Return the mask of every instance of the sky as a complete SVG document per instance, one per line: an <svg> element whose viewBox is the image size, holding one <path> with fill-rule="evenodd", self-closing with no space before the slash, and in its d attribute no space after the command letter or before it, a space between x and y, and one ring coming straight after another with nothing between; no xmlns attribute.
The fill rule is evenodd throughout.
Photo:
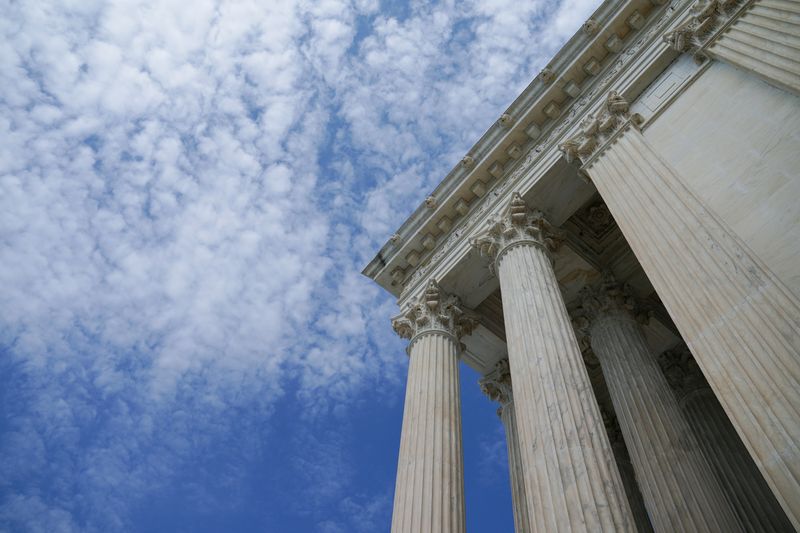
<svg viewBox="0 0 800 533"><path fill-rule="evenodd" d="M358 0L116 1L74 0L0 0L0 369L0 532L376 532L389 530L407 364L404 342L391 332L390 319L398 310L392 297L359 273L385 242L595 9L599 0L498 0L439 2ZM467 529L497 532L513 530L503 430L492 403L479 392L476 373L461 364Z"/></svg>

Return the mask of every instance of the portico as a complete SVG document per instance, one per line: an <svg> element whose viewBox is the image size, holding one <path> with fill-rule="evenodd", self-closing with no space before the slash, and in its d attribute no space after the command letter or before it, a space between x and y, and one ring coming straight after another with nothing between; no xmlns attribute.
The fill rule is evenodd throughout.
<svg viewBox="0 0 800 533"><path fill-rule="evenodd" d="M464 500L458 386L459 358L483 375L480 386L498 406L506 432L516 531L788 531L800 528L800 206L800 3L790 0L671 2L633 0L604 3L386 244L363 272L397 297L401 311L392 325L408 342L409 369L392 527L393 532L464 531ZM683 369L691 367L695 387L687 395Z"/></svg>

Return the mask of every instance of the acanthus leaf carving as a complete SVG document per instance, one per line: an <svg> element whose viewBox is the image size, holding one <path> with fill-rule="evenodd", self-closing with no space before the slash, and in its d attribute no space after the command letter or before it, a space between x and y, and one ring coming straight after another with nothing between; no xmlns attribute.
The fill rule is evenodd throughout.
<svg viewBox="0 0 800 533"><path fill-rule="evenodd" d="M422 295L414 302L408 304L403 312L392 319L392 326L395 332L402 338L411 339L420 334L429 331L442 331L452 335L455 339L459 339L464 335L470 334L478 324L478 319L475 313L463 305L458 297L444 291L435 280L431 280Z"/></svg>
<svg viewBox="0 0 800 533"><path fill-rule="evenodd" d="M591 324L603 317L614 316L626 316L644 324L650 319L651 311L641 304L634 295L630 285L618 282L610 271L604 271L601 280L597 285L583 287L579 295L581 306L580 317L583 321L579 325L588 333L591 328ZM578 330L578 324L572 321Z"/></svg>
<svg viewBox="0 0 800 533"><path fill-rule="evenodd" d="M663 373L669 384L673 389L679 399L683 399L691 392L709 387L708 383L702 373L702 372L688 348L684 343L674 348L665 351L660 354L657 359Z"/></svg>
<svg viewBox="0 0 800 533"><path fill-rule="evenodd" d="M487 222L488 227L484 232L471 240L471 245L479 250L481 255L489 257L494 260L491 269L507 247L518 242L527 241L533 241L548 251L555 251L563 241L563 235L550 224L540 210L530 208L518 192L515 192L503 216L490 216Z"/></svg>
<svg viewBox="0 0 800 533"><path fill-rule="evenodd" d="M692 54L696 61L702 63L706 58L702 50L715 38L716 31L720 29L738 12L737 7L741 0L698 0L691 9L691 14L688 19L663 35L663 39L670 47L679 52L684 52Z"/></svg>
<svg viewBox="0 0 800 533"><path fill-rule="evenodd" d="M479 381L479 385L483 393L491 400L501 404L497 411L498 416L502 416L503 409L513 401L513 390L509 362L506 358L497 362L493 369L486 374Z"/></svg>
<svg viewBox="0 0 800 533"><path fill-rule="evenodd" d="M611 90L597 116L591 114L580 123L579 133L560 144L559 149L563 152L567 162L579 161L583 163L596 152L599 146L615 133L620 124L629 117L629 103L617 91Z"/></svg>

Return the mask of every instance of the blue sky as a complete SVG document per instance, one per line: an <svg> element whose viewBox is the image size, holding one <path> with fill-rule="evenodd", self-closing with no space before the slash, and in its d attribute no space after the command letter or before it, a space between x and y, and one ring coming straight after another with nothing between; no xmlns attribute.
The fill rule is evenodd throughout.
<svg viewBox="0 0 800 533"><path fill-rule="evenodd" d="M0 434L0 531L169 531L368 532L389 530L407 360L403 341L392 334L389 319L396 311L394 300L360 274L362 267L597 6L597 0L532 1L496 0L430 3L353 0L99 2L90 0L3 1L0 10ZM479 393L476 374L464 366L462 376L468 528L473 531L512 531L511 509L502 429L492 404Z"/></svg>

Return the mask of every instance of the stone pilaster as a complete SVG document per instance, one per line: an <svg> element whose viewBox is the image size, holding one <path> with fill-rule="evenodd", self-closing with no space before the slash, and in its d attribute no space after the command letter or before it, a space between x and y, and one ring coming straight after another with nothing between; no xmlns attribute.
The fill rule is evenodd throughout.
<svg viewBox="0 0 800 533"><path fill-rule="evenodd" d="M506 213L502 217L490 219L488 231L473 240L473 245L494 260L493 267L500 280L510 368L513 381L521 457L532 530L544 532L595 531L632 531L634 527L631 513L602 421L553 269L550 251L558 244L558 238L541 213L529 209L518 194L514 194Z"/></svg>
<svg viewBox="0 0 800 533"><path fill-rule="evenodd" d="M599 287L585 288L582 293L582 308L587 320L592 349L599 359L612 401L654 530L659 532L684 531L741 531L741 526L702 453L654 356L650 351L634 314L634 303L629 291L606 273Z"/></svg>
<svg viewBox="0 0 800 533"><path fill-rule="evenodd" d="M698 0L693 7L687 20L664 35L664 40L675 50L692 54L699 62L707 57L718 59L753 73L772 83L800 94L800 18L800 4L790 0Z"/></svg>
<svg viewBox="0 0 800 533"><path fill-rule="evenodd" d="M460 337L471 332L478 322L468 310L462 307L457 297L448 295L432 281L418 301L393 320L393 327L401 337L410 339L408 350L410 361L403 418L392 524L392 533L456 533L465 531L465 511L463 477L463 460L461 434L461 410L458 363L461 350Z"/></svg>
<svg viewBox="0 0 800 533"><path fill-rule="evenodd" d="M688 350L685 346L662 353L658 358L661 367L678 400L703 452L735 510L746 531L771 532L792 532L793 528L742 443Z"/></svg>
<svg viewBox="0 0 800 533"><path fill-rule="evenodd" d="M519 446L519 439L515 411L512 385L508 360L504 359L497 363L494 369L483 377L480 381L481 390L491 399L500 403L498 413L504 426L506 437L514 519L515 533L531 533L531 528Z"/></svg>
<svg viewBox="0 0 800 533"><path fill-rule="evenodd" d="M800 301L740 240L737 235L690 190L680 174L659 156L637 129L637 117L628 117L626 101L612 92L601 114L583 127L581 133L561 146L568 160L578 159L597 188L744 443L795 528L800 528L800 329Z"/></svg>

